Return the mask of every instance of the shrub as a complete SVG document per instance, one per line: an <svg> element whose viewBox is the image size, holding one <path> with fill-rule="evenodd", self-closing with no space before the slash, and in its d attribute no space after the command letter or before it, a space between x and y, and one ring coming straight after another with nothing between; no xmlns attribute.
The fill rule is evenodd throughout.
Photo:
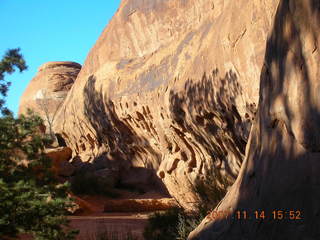
<svg viewBox="0 0 320 240"><path fill-rule="evenodd" d="M157 212L151 215L148 220L148 224L145 229L143 234L145 239L160 240L175 240L177 236L177 229L179 218L179 213L180 215L183 211L183 210L179 208L173 208L163 212Z"/></svg>
<svg viewBox="0 0 320 240"><path fill-rule="evenodd" d="M44 144L45 140L37 133L37 129L41 120L37 117L33 115L16 119L13 116L9 115L0 118L0 218L0 238L13 237L21 233L31 233L37 239L55 240L62 239L73 239L73 232L66 231L66 229L63 225L67 226L69 221L63 216L67 215L67 209L73 206L71 199L67 196L68 184L59 184L51 172L51 161L46 156L44 152Z"/></svg>
<svg viewBox="0 0 320 240"><path fill-rule="evenodd" d="M203 180L199 180L196 182L194 191L197 193L200 198L199 206L201 206L202 210L207 211L214 208L222 199L225 195L226 195L228 187L232 184L231 183L226 177L222 176L219 170L217 169L212 169L208 172L211 174L207 174Z"/></svg>
<svg viewBox="0 0 320 240"><path fill-rule="evenodd" d="M205 212L200 209L196 212L189 214L186 213L183 209L179 208L173 208L161 213L161 211L151 215L148 220L148 224L145 229L144 234L144 239L161 240L186 240L190 232L196 228L200 223L205 216Z"/></svg>
<svg viewBox="0 0 320 240"><path fill-rule="evenodd" d="M199 225L206 215L206 212L204 212L201 210L190 215L184 214L180 214L178 215L177 234L176 240L186 240L190 233L192 231Z"/></svg>

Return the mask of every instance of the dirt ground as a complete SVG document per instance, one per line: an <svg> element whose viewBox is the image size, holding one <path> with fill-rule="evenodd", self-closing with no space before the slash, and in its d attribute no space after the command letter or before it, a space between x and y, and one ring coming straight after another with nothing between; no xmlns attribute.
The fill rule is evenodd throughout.
<svg viewBox="0 0 320 240"><path fill-rule="evenodd" d="M140 209L135 209L135 212L104 212L106 204L110 201L114 201L115 199L111 199L99 196L73 196L82 209L73 216L69 216L70 224L71 227L80 231L77 240L115 240L113 239L122 240L127 240L128 235L132 236L134 240L143 240L143 232L148 220L148 215L152 214L154 211L145 212L143 211L136 211ZM150 192L143 195L138 195L131 193L124 193L120 199L116 199L118 201L126 204L126 200L131 199L139 201L142 200L155 200L160 204L162 201L167 202L168 198L155 193ZM109 238L101 238L106 236ZM128 208L128 205L123 207Z"/></svg>
<svg viewBox="0 0 320 240"><path fill-rule="evenodd" d="M114 239L115 235L117 240L127 240L127 236L130 235L136 239L143 240L143 232L144 228L147 223L148 214L130 213L114 213L112 214L108 214L97 216L73 216L68 218L72 221L70 225L72 228L80 230L77 240L100 240L99 237L109 236L105 239Z"/></svg>
<svg viewBox="0 0 320 240"><path fill-rule="evenodd" d="M112 199L101 196L72 196L76 201L80 208L73 216L68 216L71 228L80 230L76 240L144 240L143 236L143 232L148 220L149 215L156 211L151 211L147 212L143 211L127 212L105 212L105 205L109 202L118 201L123 203L124 208L129 209L130 205L127 204L127 199L131 200L157 202L156 207L160 204L166 205L169 199L170 202L174 200L155 192L149 192L143 195L129 192L123 192L122 196L118 199ZM33 240L29 235L22 235L18 238L21 240ZM135 210L139 210L136 207ZM129 236L133 238L128 238Z"/></svg>

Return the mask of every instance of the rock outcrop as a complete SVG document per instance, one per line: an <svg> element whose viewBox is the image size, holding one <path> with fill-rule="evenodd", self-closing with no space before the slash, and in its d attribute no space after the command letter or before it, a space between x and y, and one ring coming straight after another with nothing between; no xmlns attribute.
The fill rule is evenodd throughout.
<svg viewBox="0 0 320 240"><path fill-rule="evenodd" d="M56 114L59 108L62 104L68 92L71 88L81 68L80 64L73 62L49 62L42 65L39 69L37 74L30 82L27 88L21 98L20 103L19 114L26 113L28 108L32 109L35 112L43 118L48 130L48 126L50 128L54 120Z"/></svg>
<svg viewBox="0 0 320 240"><path fill-rule="evenodd" d="M319 178L320 172L320 97L319 93L320 85L319 78L320 60L320 53L318 48L320 41L319 29L320 25L320 2L311 0L280 0L274 23L267 42L264 66L261 73L260 84L260 97L257 117L252 128L247 147L247 153L237 180L225 197L216 208L216 212L225 212L229 213L227 218L213 219L208 216L202 223L190 236L189 240L228 240L251 239L260 240L271 239L275 240L289 239L293 240L312 239L320 239L320 223L319 219L320 211L320 182ZM236 211L241 211L240 220ZM243 211L248 215L244 220ZM264 211L265 219L260 215ZM258 218L254 212L258 210Z"/></svg>
<svg viewBox="0 0 320 240"><path fill-rule="evenodd" d="M72 156L72 151L70 148L66 147L58 147L60 148L47 149L45 152L47 157L49 157L52 161L52 169L53 173L57 176L68 177L72 175L75 171L75 167L70 163L69 162Z"/></svg>
<svg viewBox="0 0 320 240"><path fill-rule="evenodd" d="M146 173L143 177L147 183L157 178L162 180L171 195L177 199L182 206L189 209L199 202L201 195L212 196L202 186L209 183L217 191L221 191L221 185L232 184L237 176L244 157L250 129L255 116L259 90L259 77L264 61L265 43L272 26L272 21L278 1L274 0L244 1L206 0L185 1L181 0L167 1L163 0L151 1L123 0L119 9L89 54L84 65L57 116L54 129L63 137L68 146L72 148L74 156L90 162L102 158L119 168L122 173L137 168L144 168ZM206 180L211 177L222 181L214 183ZM197 193L199 186L205 190Z"/></svg>

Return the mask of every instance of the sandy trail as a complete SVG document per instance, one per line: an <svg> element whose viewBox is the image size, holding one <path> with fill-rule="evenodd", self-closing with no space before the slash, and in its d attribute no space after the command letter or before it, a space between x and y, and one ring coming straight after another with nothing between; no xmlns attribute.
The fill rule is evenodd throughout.
<svg viewBox="0 0 320 240"><path fill-rule="evenodd" d="M127 234L132 234L136 239L143 240L143 231L146 224L147 224L148 214L134 213L126 213L128 214L120 213L115 213L111 214L102 215L94 216L72 216L67 218L71 221L70 225L72 228L80 230L80 232L77 238L79 240L93 240L98 239L97 236L100 235L107 235L111 240L113 235L117 236L119 240L126 240Z"/></svg>
<svg viewBox="0 0 320 240"><path fill-rule="evenodd" d="M127 234L132 234L134 240L143 240L143 232L148 220L148 216L155 211L145 212L141 211L129 212L111 212L105 213L104 211L106 203L114 201L104 197L98 196L81 196L83 197L74 196L76 202L80 205L82 210L74 216L69 216L70 224L71 227L80 231L77 240L101 240L97 237L100 235L108 236L107 240L112 239L123 240L127 240ZM167 196L162 196L157 193L149 193L137 196L137 194L127 193L121 199L115 200L121 202L121 200L134 199L138 201L145 199L161 201L166 201L168 200ZM127 202L123 200L124 208L128 208Z"/></svg>

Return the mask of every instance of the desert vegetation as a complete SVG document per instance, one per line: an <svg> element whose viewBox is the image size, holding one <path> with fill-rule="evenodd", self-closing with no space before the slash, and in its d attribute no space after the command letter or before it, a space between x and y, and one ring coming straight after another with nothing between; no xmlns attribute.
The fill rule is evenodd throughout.
<svg viewBox="0 0 320 240"><path fill-rule="evenodd" d="M195 185L194 190L198 195L199 197L199 201L198 205L202 208L206 210L209 210L214 208L221 200L225 195L227 192L229 186L231 185L232 181L227 178L228 177L222 176L222 175L217 169L211 168L208 172L204 179L199 179L197 180Z"/></svg>
<svg viewBox="0 0 320 240"><path fill-rule="evenodd" d="M206 211L204 208L200 208L195 212L190 213L186 213L182 208L173 208L166 211L161 212L157 212L151 215L150 215L148 224L145 229L144 234L144 239L165 240L186 240L189 234L202 220L206 215Z"/></svg>
<svg viewBox="0 0 320 240"><path fill-rule="evenodd" d="M21 234L29 234L36 240L61 240L74 239L76 232L68 228L68 221L66 217L68 210L73 207L73 203L67 194L69 188L67 184L60 184L51 172L51 162L44 152L45 146L49 141L41 134L40 127L43 123L42 119L30 112L27 116L14 117L10 110L5 107L5 99L9 87L11 83L5 80L5 74L11 74L17 69L24 71L27 67L19 49L8 50L0 62L0 92L3 97L0 104L0 109L2 113L0 120L0 227L0 239L7 239L17 238Z"/></svg>
<svg viewBox="0 0 320 240"><path fill-rule="evenodd" d="M148 221L148 224L145 229L144 234L145 239L166 240L186 240L191 232L195 229L208 214L212 211L225 195L230 184L229 180L221 175L217 170L210 170L205 179L199 180L196 183L194 190L199 197L198 204L195 211L187 212L182 208L172 208L168 210L151 214Z"/></svg>
<svg viewBox="0 0 320 240"><path fill-rule="evenodd" d="M42 90L40 96L37 96L36 101L36 103L41 112L41 113L44 117L44 121L46 125L47 127L48 125L48 131L49 137L53 140L57 139L56 138L53 129L53 124L58 111L60 107L63 102L63 99L59 102L58 103L52 100L48 94L46 90Z"/></svg>

